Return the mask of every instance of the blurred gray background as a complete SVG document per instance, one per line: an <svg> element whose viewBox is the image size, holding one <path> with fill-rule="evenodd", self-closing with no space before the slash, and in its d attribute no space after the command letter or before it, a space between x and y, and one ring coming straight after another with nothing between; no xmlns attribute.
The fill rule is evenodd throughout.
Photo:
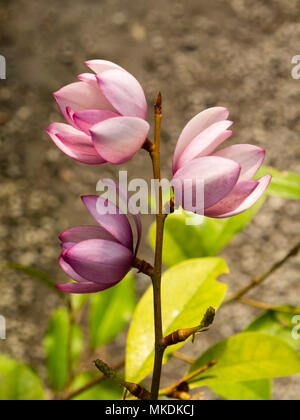
<svg viewBox="0 0 300 420"><path fill-rule="evenodd" d="M7 58L7 81L0 80L0 261L12 261L40 267L61 281L66 278L58 267L57 259L60 251L57 236L65 229L77 224L89 224L91 220L80 200L80 194L94 194L98 178L115 175L119 169L128 169L131 177L151 177L151 164L143 150L128 164L117 167L107 166L88 167L71 160L58 150L44 132L51 121L62 121L51 92L75 80L76 75L85 71L84 60L100 58L116 62L134 74L144 87L150 108L149 122L152 116L151 106L158 91L162 91L164 99L164 114L162 138L163 177L170 177L172 154L180 131L190 118L205 108L216 105L227 106L235 123L233 142L255 144L267 149L266 163L283 170L289 169L300 173L299 146L300 124L300 82L291 78L291 58L299 53L300 23L300 0L236 0L208 2L204 0L166 0L162 1L130 0L66 0L62 1L0 0L0 53ZM299 203L273 197L269 199L252 224L223 251L231 271L224 279L231 290L235 290L278 260L300 237ZM43 366L44 355L40 342L46 327L49 314L58 304L57 299L43 286L20 274L1 269L0 284L0 313L8 319L7 341L0 341L0 351L26 362ZM299 271L300 261L299 256L274 275L252 295L267 302L299 304ZM244 328L258 311L238 304L222 309L211 331L185 350L194 356L211 344ZM300 380L296 377L278 381L275 390L275 399L300 397ZM186 366L177 360L171 369L166 367L164 383L171 383ZM124 351L125 333L110 348L111 357L119 359ZM146 235L151 218L145 217L145 232L141 256L147 258L153 256ZM149 281L140 276L138 280L138 290L144 290ZM216 398L206 390L206 398Z"/></svg>

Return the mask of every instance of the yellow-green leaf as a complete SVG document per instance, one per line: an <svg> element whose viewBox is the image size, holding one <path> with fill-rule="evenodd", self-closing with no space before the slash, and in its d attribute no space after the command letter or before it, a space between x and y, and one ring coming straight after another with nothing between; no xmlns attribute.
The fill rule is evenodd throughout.
<svg viewBox="0 0 300 420"><path fill-rule="evenodd" d="M213 368L191 380L191 387L206 385L210 386L217 384L242 382L286 376L289 376L300 372L300 356L293 348L280 338L265 334L253 332L247 332L232 337L218 343L203 354L191 367L190 372L192 372L214 360L218 362Z"/></svg>
<svg viewBox="0 0 300 420"><path fill-rule="evenodd" d="M226 285L215 280L218 276L228 271L225 261L220 258L190 259L170 269L162 276L162 307L164 335L168 335L178 329L192 327L199 325L207 309L211 306L217 309L220 305L226 293ZM140 301L136 309L129 333L128 338L126 360L126 376L129 381L139 382L153 370L154 350L153 292L151 286ZM181 343L167 349L165 356L165 362L175 350L185 343Z"/></svg>

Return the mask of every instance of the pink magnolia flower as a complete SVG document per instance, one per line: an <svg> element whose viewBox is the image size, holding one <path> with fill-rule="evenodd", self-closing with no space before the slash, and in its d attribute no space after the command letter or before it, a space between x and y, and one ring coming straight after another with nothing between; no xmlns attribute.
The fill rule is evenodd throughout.
<svg viewBox="0 0 300 420"><path fill-rule="evenodd" d="M107 206L107 201L101 197L95 196L83 196L82 200L94 219L98 222L98 226L82 226L71 228L60 235L63 251L59 259L60 265L64 272L76 282L56 285L56 287L60 290L66 293L93 293L105 290L115 285L122 280L129 271L139 246L141 235L141 225L139 216L134 216L135 223L137 228L138 238L135 250L134 248L132 228L126 215L121 213L120 211L113 203L109 202L110 208L113 214L103 214L98 211L100 205L103 207Z"/></svg>
<svg viewBox="0 0 300 420"><path fill-rule="evenodd" d="M107 162L119 164L130 160L142 146L149 132L149 124L145 121L147 113L147 105L143 89L137 80L129 73L114 63L102 60L93 60L85 63L95 74L87 73L78 76L80 81L66 86L53 94L62 113L68 124L53 122L46 130L53 141L62 151L75 160L89 164L101 164Z"/></svg>
<svg viewBox="0 0 300 420"><path fill-rule="evenodd" d="M197 180L201 180L204 186L204 202L202 206L204 210L204 215L214 218L224 218L233 216L243 212L253 205L263 195L271 180L271 174L256 180L252 179L262 164L265 156L265 150L249 144L238 144L215 151L221 144L234 133L229 129L233 122L227 120L229 112L226 108L216 107L205 110L192 119L186 126L180 136L175 150L173 162L173 182L178 182L184 186L184 180L196 181L190 183L185 189L183 197L176 197L175 189L175 197L186 210L193 210L184 204L184 194L195 195Z"/></svg>

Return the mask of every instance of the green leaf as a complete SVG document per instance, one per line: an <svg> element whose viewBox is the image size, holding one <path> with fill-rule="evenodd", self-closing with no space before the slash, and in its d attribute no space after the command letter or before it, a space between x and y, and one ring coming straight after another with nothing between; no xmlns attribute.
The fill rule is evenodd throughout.
<svg viewBox="0 0 300 420"><path fill-rule="evenodd" d="M98 294L94 294L91 299L90 308L90 343L92 348L94 349L111 341L121 332L128 323L132 317L133 312L136 305L136 297L134 277L129 273L119 284L112 288Z"/></svg>
<svg viewBox="0 0 300 420"><path fill-rule="evenodd" d="M0 355L0 400L5 401L9 400L14 401L44 400L45 398L43 387L40 378L29 367L14 360L4 355Z"/></svg>
<svg viewBox="0 0 300 420"><path fill-rule="evenodd" d="M199 325L207 309L211 306L217 309L220 305L226 293L226 285L216 281L217 276L229 271L224 260L220 258L207 258L203 259L195 259L184 262L170 269L162 275L162 302L163 330L165 336L181 328L187 328ZM138 383L153 370L154 352L153 294L151 286L140 301L136 309L129 333L127 345L126 360L126 376L129 381ZM185 343L181 343L168 348L165 355L165 363L170 355Z"/></svg>
<svg viewBox="0 0 300 420"><path fill-rule="evenodd" d="M243 400L249 401L252 400L272 400L272 381L269 379L262 379L262 380L243 382L234 383L220 384L211 385L210 387L215 393L228 400L242 401Z"/></svg>
<svg viewBox="0 0 300 420"><path fill-rule="evenodd" d="M270 167L262 166L257 175L258 178L267 174L271 174L273 177L270 185L267 191L270 195L279 196L288 199L295 199L300 200L300 175L293 172L287 171L280 171L274 168Z"/></svg>
<svg viewBox="0 0 300 420"><path fill-rule="evenodd" d="M7 262L9 263L1 263L0 266L5 268L9 268L23 273L29 276L34 279L38 280L44 284L48 287L54 292L64 299L65 295L56 288L54 280L52 278L42 271L34 267L29 266L25 266L17 263L11 263Z"/></svg>
<svg viewBox="0 0 300 420"><path fill-rule="evenodd" d="M297 350L300 349L300 340L295 340L292 336L292 331L295 326L293 323L293 319L295 315L282 312L270 311L266 311L253 321L248 327L245 331L248 332L259 332L276 336L282 339L288 343L292 347Z"/></svg>
<svg viewBox="0 0 300 420"><path fill-rule="evenodd" d="M186 223L189 216L185 211L182 215L174 214L169 216L166 221L165 228L163 254L163 261L166 266L171 267L187 259L204 257L217 255L233 238L233 237L247 226L259 210L265 199L264 195L255 205L245 212L239 215L225 219L215 219L203 217L203 222L199 226L188 225ZM150 229L150 242L153 249L155 249L156 227L154 222Z"/></svg>
<svg viewBox="0 0 300 420"><path fill-rule="evenodd" d="M211 348L200 357L190 369L190 373L213 360L219 362L213 368L191 380L191 386L195 387L205 385L211 386L217 384L241 382L272 378L276 377L289 376L300 372L300 357L296 351L281 339L270 335L260 333L246 332L235 336L220 342Z"/></svg>
<svg viewBox="0 0 300 420"><path fill-rule="evenodd" d="M46 354L46 362L50 385L56 391L63 391L69 379L69 341L71 324L70 326L70 318L68 312L65 308L60 308L54 312L50 320L49 326L43 341ZM82 334L79 326L75 324L72 331L72 354L71 354L73 365L75 365L83 348L82 339Z"/></svg>
<svg viewBox="0 0 300 420"><path fill-rule="evenodd" d="M121 386L113 380L105 379L102 382L77 396L72 400L121 400L123 391ZM84 386L97 376L93 373L84 373L76 376L72 385L72 390L74 391Z"/></svg>

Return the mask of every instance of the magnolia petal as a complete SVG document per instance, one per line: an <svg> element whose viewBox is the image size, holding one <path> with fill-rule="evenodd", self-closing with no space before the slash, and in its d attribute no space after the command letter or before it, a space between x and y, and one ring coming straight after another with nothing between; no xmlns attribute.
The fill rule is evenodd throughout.
<svg viewBox="0 0 300 420"><path fill-rule="evenodd" d="M195 197L196 184L201 186L201 182L203 189L204 203L200 203L204 209L213 206L231 192L238 180L241 169L240 165L231 160L212 156L201 157L192 161L178 170L172 180L176 182L180 181L183 188L184 193L183 197L176 196L176 189L174 190L176 198L185 210L190 210L185 206L184 199L184 195L187 197ZM187 181L193 181L193 183L187 183Z"/></svg>
<svg viewBox="0 0 300 420"><path fill-rule="evenodd" d="M123 279L130 269L133 258L133 254L129 249L118 243L99 239L86 240L75 245L71 248L63 252L63 258L73 269L77 273L88 281L99 284L110 284L115 283Z"/></svg>
<svg viewBox="0 0 300 420"><path fill-rule="evenodd" d="M128 208L129 211L133 217L136 226L137 234L137 241L135 249L135 255L137 254L141 240L142 234L142 225L140 216L136 212L131 203L131 201L126 190L122 188L121 187L121 186L110 179L102 179L101 182L106 186L114 188L115 190L118 194L120 199L124 200L125 203Z"/></svg>
<svg viewBox="0 0 300 420"><path fill-rule="evenodd" d="M90 131L93 139L95 148L102 157L113 164L118 164L126 162L132 158L143 145L148 134L150 127L148 123L140 118L132 117L120 117L106 120L92 127Z"/></svg>
<svg viewBox="0 0 300 420"><path fill-rule="evenodd" d="M127 216L121 213L117 206L113 203L108 201L101 197L97 196L82 196L82 201L89 211L94 219L121 244L128 248L129 250L133 250L133 239L132 230L129 222ZM109 204L109 214L102 214Z"/></svg>
<svg viewBox="0 0 300 420"><path fill-rule="evenodd" d="M104 60L90 60L85 62L85 65L97 74L101 73L105 71L114 69L123 70L120 66L112 62Z"/></svg>
<svg viewBox="0 0 300 420"><path fill-rule="evenodd" d="M215 108L210 108L203 111L192 119L185 127L182 132L177 143L174 155L173 162L173 168L178 168L177 162L180 156L184 151L187 146L192 142L192 140L211 125L217 122L222 121L227 119L229 115L228 109L221 107L213 107Z"/></svg>
<svg viewBox="0 0 300 420"><path fill-rule="evenodd" d="M59 262L60 266L65 273L69 277L75 281L80 283L82 282L86 282L87 280L79 275L79 274L75 272L73 268L65 261L62 254L59 259Z"/></svg>
<svg viewBox="0 0 300 420"><path fill-rule="evenodd" d="M99 164L107 162L97 153L90 136L67 124L59 123L52 123L47 129L46 131L50 137L59 149L72 158L80 162L88 164Z"/></svg>
<svg viewBox="0 0 300 420"><path fill-rule="evenodd" d="M114 111L112 106L105 97L99 88L95 85L90 83L81 82L77 82L68 85L53 94L55 98L62 113L67 121L71 124L73 123L68 114L66 109L69 107L75 112L90 109L105 109L109 110Z"/></svg>
<svg viewBox="0 0 300 420"><path fill-rule="evenodd" d="M83 131L87 134L90 135L90 128L95 125L110 118L118 117L120 115L116 113L111 111L103 110L86 110L84 111L80 111L73 114L73 118L74 122L79 129Z"/></svg>
<svg viewBox="0 0 300 420"><path fill-rule="evenodd" d="M243 180L238 182L231 192L223 199L215 205L205 210L205 215L209 217L217 217L223 214L229 213L229 212L233 211L242 204L247 197L256 189L260 182L256 181Z"/></svg>
<svg viewBox="0 0 300 420"><path fill-rule="evenodd" d="M101 226L78 226L69 229L62 233L59 237L63 245L66 244L68 248L74 245L79 242L90 239L103 239L117 242L116 238L111 234L107 230Z"/></svg>
<svg viewBox="0 0 300 420"><path fill-rule="evenodd" d="M223 158L231 159L240 164L242 168L240 178L242 180L252 179L262 164L264 160L265 156L265 150L259 147L253 145L247 144L237 144L220 150L215 153L214 152L214 156L225 157Z"/></svg>
<svg viewBox="0 0 300 420"><path fill-rule="evenodd" d="M57 284L56 287L59 290L64 293L79 294L83 294L96 293L107 289L115 285L113 284L107 285L101 285L94 283L90 282L86 282L84 283L73 283Z"/></svg>
<svg viewBox="0 0 300 420"><path fill-rule="evenodd" d="M226 218L234 216L239 214L247 210L255 204L265 192L271 181L272 177L271 175L267 175L257 180L258 184L252 193L246 197L244 201L238 205L235 209L227 208L227 210L224 206L224 212L220 214L217 211L213 213L213 209L208 209L204 212L207 216L215 218Z"/></svg>
<svg viewBox="0 0 300 420"><path fill-rule="evenodd" d="M177 162L177 166L172 169L176 170L185 164L198 157L209 155L222 143L230 137L233 133L233 131L226 130L233 124L231 121L225 120L213 124L203 131L187 146L182 154L179 158Z"/></svg>
<svg viewBox="0 0 300 420"><path fill-rule="evenodd" d="M128 72L116 69L114 70L110 70L98 75L97 76L98 83L101 90L107 99L121 115L132 117L137 117L142 119L146 119L147 113L147 104L144 92L138 81Z"/></svg>

